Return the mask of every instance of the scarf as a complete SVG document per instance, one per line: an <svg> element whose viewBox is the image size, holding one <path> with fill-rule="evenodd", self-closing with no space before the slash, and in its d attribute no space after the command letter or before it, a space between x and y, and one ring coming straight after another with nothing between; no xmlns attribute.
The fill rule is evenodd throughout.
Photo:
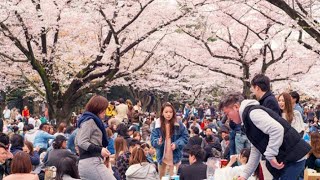
<svg viewBox="0 0 320 180"><path fill-rule="evenodd" d="M99 117L94 114L90 112L87 111L83 113L79 119L78 122L77 126L80 128L81 124L91 119L93 119L96 124L101 131L103 135L102 136L102 143L103 147L107 147L108 145L108 141L106 131L103 123L100 119Z"/></svg>

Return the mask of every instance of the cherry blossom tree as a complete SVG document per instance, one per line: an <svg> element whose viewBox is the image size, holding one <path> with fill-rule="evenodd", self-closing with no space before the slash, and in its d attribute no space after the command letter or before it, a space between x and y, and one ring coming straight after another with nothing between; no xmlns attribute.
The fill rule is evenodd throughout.
<svg viewBox="0 0 320 180"><path fill-rule="evenodd" d="M202 5L205 1L197 3L188 4L183 1L173 6L166 6L171 1L159 1L151 0L139 1L119 0L111 1L97 0L93 1L87 0L76 1L68 0L41 1L37 0L10 0L12 1L1 2L0 37L2 41L0 55L3 61L16 67L13 71L20 70L18 79L23 77L39 95L44 95L49 107L49 118L56 118L60 121L68 119L72 109L76 104L79 98L104 86L115 79L122 78L136 72L146 64L152 57L158 45L166 34L165 29L185 16L198 6ZM147 42L144 49L140 48L143 42ZM9 69L3 74L9 74Z"/></svg>
<svg viewBox="0 0 320 180"><path fill-rule="evenodd" d="M206 67L211 71L222 74L231 78L241 80L243 89L242 92L249 97L250 93L250 80L256 72L266 74L271 78L273 82L287 80L297 75L307 73L319 57L317 51L311 51L303 48L296 41L296 37L301 32L286 26L282 23L277 23L269 17L276 19L280 18L280 14L268 12L268 17L261 11L254 9L248 2L235 4L234 2L223 2L217 4L216 11L208 13L205 11L194 19L192 24L187 24L183 26L179 26L178 30L184 33L194 40L196 40L202 48L206 51L208 56L194 58L191 54L185 55L175 52L177 57L202 67ZM303 66L299 63L302 59L305 61ZM307 60L301 54L307 54ZM264 5L265 9L269 5L265 3ZM236 11L236 9L242 9L242 11ZM287 71L283 70L288 67Z"/></svg>

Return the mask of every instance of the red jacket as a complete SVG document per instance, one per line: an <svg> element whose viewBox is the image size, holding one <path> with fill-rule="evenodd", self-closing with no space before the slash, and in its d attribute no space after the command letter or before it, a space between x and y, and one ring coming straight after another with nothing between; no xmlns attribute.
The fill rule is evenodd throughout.
<svg viewBox="0 0 320 180"><path fill-rule="evenodd" d="M25 108L22 112L22 116L25 117L29 117L30 115L30 113L28 109L26 111Z"/></svg>

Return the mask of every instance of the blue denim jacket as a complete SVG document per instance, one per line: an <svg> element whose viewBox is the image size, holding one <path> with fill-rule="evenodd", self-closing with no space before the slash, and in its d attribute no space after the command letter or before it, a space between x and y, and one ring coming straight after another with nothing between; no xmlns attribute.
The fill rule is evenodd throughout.
<svg viewBox="0 0 320 180"><path fill-rule="evenodd" d="M39 147L45 149L49 148L48 147L48 140L51 139L55 139L55 136L48 133L44 131L40 130L38 130L40 131L36 134L33 145L35 146L33 147Z"/></svg>
<svg viewBox="0 0 320 180"><path fill-rule="evenodd" d="M173 136L171 138L171 142L176 144L176 148L173 152L173 163L176 164L180 162L182 158L182 151L184 147L187 143L189 138L189 135L187 129L181 122L177 122L176 124L175 122L174 132ZM165 136L164 135L161 131L161 125L160 120L159 118L156 122L155 129L152 130L151 137L151 145L156 149L157 161L161 166L163 157L164 149L164 142L160 145L157 143L161 135L163 140L165 140Z"/></svg>

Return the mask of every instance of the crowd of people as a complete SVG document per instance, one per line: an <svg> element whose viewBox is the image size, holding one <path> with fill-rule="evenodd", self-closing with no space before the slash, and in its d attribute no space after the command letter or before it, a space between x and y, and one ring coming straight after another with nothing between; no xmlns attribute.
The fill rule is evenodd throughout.
<svg viewBox="0 0 320 180"><path fill-rule="evenodd" d="M320 116L320 105L301 105L299 93L295 92L285 92L275 95L271 91L269 77L259 74L254 77L251 82L251 89L254 95L251 99L246 99L239 93L231 92L222 97L218 107L213 104L205 103L195 106L186 105L182 108L176 108L173 104L168 102L164 103L159 112L143 112L141 101L137 100L135 105L129 100L121 99L109 102L104 96L95 95L89 100L81 114L72 116L73 121L60 123L56 125L49 120L46 114L39 116L33 116L25 106L23 110L5 108L0 124L0 179L45 179L50 178L59 180L84 179L92 180L177 179L185 180L216 179L222 180L237 179L267 179L265 174L271 174L274 179L303 179L303 170L307 167L320 171ZM210 170L213 163L218 163L212 174Z"/></svg>

